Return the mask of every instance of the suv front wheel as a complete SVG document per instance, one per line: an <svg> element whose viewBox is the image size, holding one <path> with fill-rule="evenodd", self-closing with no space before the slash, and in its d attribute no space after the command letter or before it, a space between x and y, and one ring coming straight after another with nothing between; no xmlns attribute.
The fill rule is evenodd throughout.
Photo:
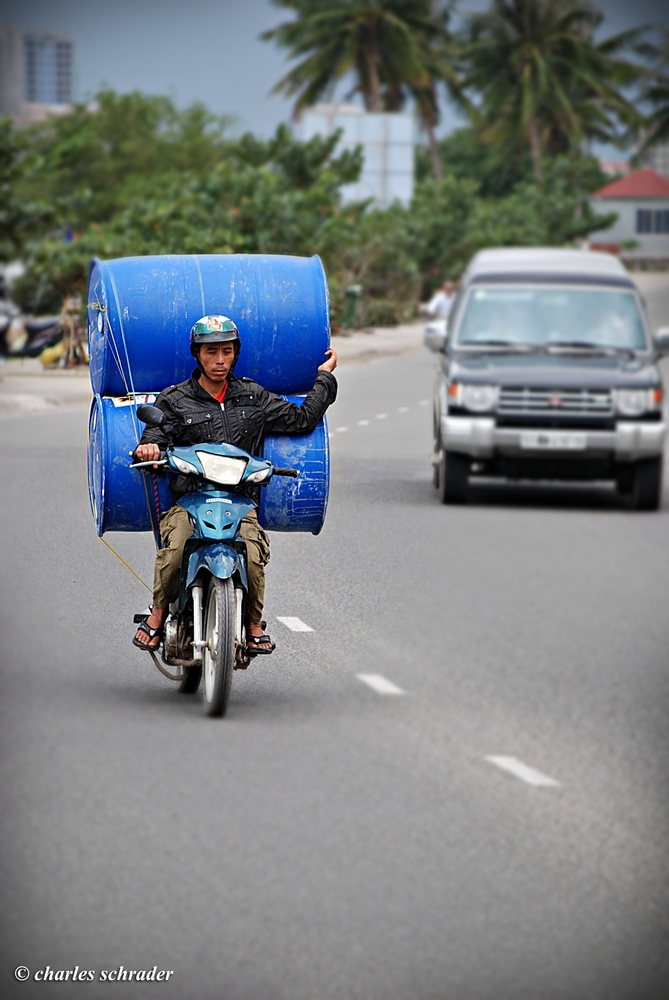
<svg viewBox="0 0 669 1000"><path fill-rule="evenodd" d="M439 472L439 496L442 503L449 504L461 504L466 502L468 493L470 465L470 460L468 456L459 453L442 450L438 468Z"/></svg>
<svg viewBox="0 0 669 1000"><path fill-rule="evenodd" d="M635 466L630 499L632 507L637 510L657 510L660 506L662 494L662 457L639 461Z"/></svg>

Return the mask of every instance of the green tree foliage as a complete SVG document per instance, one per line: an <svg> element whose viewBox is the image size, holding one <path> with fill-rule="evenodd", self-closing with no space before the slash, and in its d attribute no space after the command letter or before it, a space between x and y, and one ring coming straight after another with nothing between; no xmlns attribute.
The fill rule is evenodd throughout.
<svg viewBox="0 0 669 1000"><path fill-rule="evenodd" d="M151 195L154 184L177 178L185 171L204 177L225 155L227 148L225 129L230 120L210 114L201 103L179 112L169 98L138 93L122 95L103 89L91 105L76 104L70 114L54 117L25 131L26 156L22 176L17 185L17 194L31 196L37 191L55 208L60 219L76 232L93 222L102 223L136 199Z"/></svg>
<svg viewBox="0 0 669 1000"><path fill-rule="evenodd" d="M0 122L0 261L8 261L17 257L30 237L48 225L53 216L52 207L39 191L32 192L30 197L22 197L19 188L25 168L26 151L23 136L14 129L10 119L4 117Z"/></svg>
<svg viewBox="0 0 669 1000"><path fill-rule="evenodd" d="M411 207L395 204L383 212L365 204L342 204L341 187L356 180L361 166L361 152L336 154L338 135L299 143L284 125L268 141L246 134L233 140L226 135L225 124L197 106L178 113L167 99L134 94L122 97L106 90L93 105L20 134L7 123L0 135L4 155L0 209L7 257L20 251L27 270L13 291L27 310L44 313L58 310L65 294L85 291L90 259L144 254L258 252L322 255L330 283L334 321L342 312L346 287L358 283L365 289L359 320L366 323L394 322L413 315L418 300L446 276L457 277L473 252L483 246L538 243L559 245L596 229L602 223L588 210L587 193L602 182L591 161L569 157L543 162L541 182L526 173L504 197L492 197L474 174L449 168L441 180L428 175L418 183Z"/></svg>
<svg viewBox="0 0 669 1000"><path fill-rule="evenodd" d="M625 129L639 125L640 115L624 95L624 88L639 80L641 67L623 56L640 40L641 28L596 42L594 36L604 17L584 0L493 0L488 12L470 15L462 39L462 56L465 73L464 87L478 102L474 122L484 140L500 147L504 159L513 169L529 154L535 176L540 177L542 157L563 154L590 138L618 143Z"/></svg>
<svg viewBox="0 0 669 1000"><path fill-rule="evenodd" d="M585 238L592 232L610 225L614 221L615 215L599 216L591 210L588 194L604 182L598 163L591 158L565 156L542 162L542 177L538 181L531 175L522 180L504 197L480 197L480 181L472 176L448 174L438 181L428 177L418 186L412 208L412 223L415 250L423 282L422 295L430 294L445 278L459 275L472 255L480 248L498 246L561 246Z"/></svg>
<svg viewBox="0 0 669 1000"><path fill-rule="evenodd" d="M511 192L516 184L525 179L531 174L531 163L529 155L510 159L505 156L502 146L485 141L478 130L471 125L456 129L438 143L438 153L441 163L441 173L463 179L467 178L476 181L478 192L485 197L501 197ZM433 172L431 151L419 146L416 152L416 175L421 180Z"/></svg>

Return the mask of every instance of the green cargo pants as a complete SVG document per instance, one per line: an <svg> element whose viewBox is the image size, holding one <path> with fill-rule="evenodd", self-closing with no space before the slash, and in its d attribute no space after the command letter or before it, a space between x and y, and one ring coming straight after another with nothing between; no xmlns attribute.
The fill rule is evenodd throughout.
<svg viewBox="0 0 669 1000"><path fill-rule="evenodd" d="M193 534L188 514L182 507L177 505L170 508L160 520L160 530L163 547L157 552L154 573L153 600L155 607L166 607L178 598L181 562L186 539ZM258 522L257 510L253 510L242 519L240 532L247 545L248 596L246 614L248 622L257 623L261 622L265 592L265 567L270 558L269 538Z"/></svg>

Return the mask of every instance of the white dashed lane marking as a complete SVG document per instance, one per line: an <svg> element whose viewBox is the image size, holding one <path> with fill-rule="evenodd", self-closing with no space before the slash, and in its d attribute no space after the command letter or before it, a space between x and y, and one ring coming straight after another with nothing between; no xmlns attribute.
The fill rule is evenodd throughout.
<svg viewBox="0 0 669 1000"><path fill-rule="evenodd" d="M332 437L334 433L344 433L349 430L349 426L339 426L334 429L334 432L330 431L328 436ZM365 418L357 421L357 426L362 427L369 426L372 421ZM407 406L402 406L397 409L397 413L406 413L410 411L411 407ZM389 415L386 413L380 413L375 415L377 420L383 420L387 419ZM416 404L419 406L428 406L428 400L421 400Z"/></svg>
<svg viewBox="0 0 669 1000"><path fill-rule="evenodd" d="M380 694L389 695L401 695L405 693L402 689L381 675L375 674L357 674L358 679Z"/></svg>
<svg viewBox="0 0 669 1000"><path fill-rule="evenodd" d="M292 631L297 632L312 632L315 631L298 617L284 616L277 616L277 620L283 624Z"/></svg>
<svg viewBox="0 0 669 1000"><path fill-rule="evenodd" d="M487 756L485 759L490 763L508 772L523 781L533 786L542 787L558 787L560 783L554 779L533 768L516 758L511 756Z"/></svg>

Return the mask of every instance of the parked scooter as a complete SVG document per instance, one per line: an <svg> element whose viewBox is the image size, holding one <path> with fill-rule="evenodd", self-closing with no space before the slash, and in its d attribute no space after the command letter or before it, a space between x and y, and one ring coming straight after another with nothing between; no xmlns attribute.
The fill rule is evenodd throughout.
<svg viewBox="0 0 669 1000"><path fill-rule="evenodd" d="M193 476L197 483L197 490L183 495L177 503L188 512L194 533L186 542L182 561L179 596L165 624L161 655L164 665L179 668L180 673L171 673L161 666L155 653L149 650L158 669L169 678L180 683L180 690L185 693L196 693L204 676L204 705L209 716L222 716L227 708L234 669L246 669L255 654L246 647L245 618L247 587L246 543L240 534L241 520L257 506L250 498L234 492L234 488L244 484L268 485L274 475L298 477L298 470L275 468L269 461L257 458L228 443L206 443L188 446L175 446L170 442L158 461L135 462L130 468L144 468L150 472L154 466L161 466L175 474ZM152 427L162 427L165 421L164 412L155 406L143 405L137 408L138 419ZM135 623L141 623L148 616L145 612L134 617Z"/></svg>

